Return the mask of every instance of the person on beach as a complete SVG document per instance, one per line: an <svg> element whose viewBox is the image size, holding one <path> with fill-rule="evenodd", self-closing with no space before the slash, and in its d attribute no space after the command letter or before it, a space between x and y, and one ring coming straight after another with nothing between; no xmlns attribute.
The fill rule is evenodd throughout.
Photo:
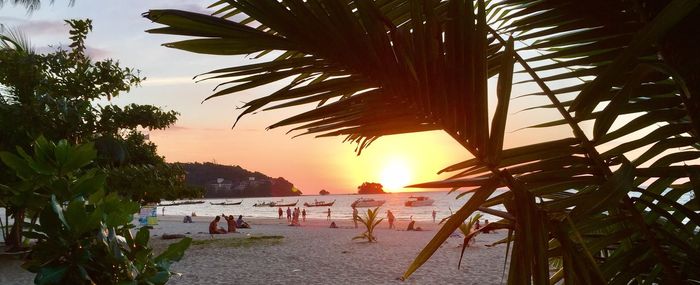
<svg viewBox="0 0 700 285"><path fill-rule="evenodd" d="M191 216L186 215L183 220L183 223L191 223L193 222Z"/></svg>
<svg viewBox="0 0 700 285"><path fill-rule="evenodd" d="M162 216L166 215L164 213L165 211L165 207L162 207Z"/></svg>
<svg viewBox="0 0 700 285"><path fill-rule="evenodd" d="M222 212L222 217L226 220L228 228L227 231L230 233L234 233L236 232L237 224L235 218L234 219L233 215L225 216Z"/></svg>
<svg viewBox="0 0 700 285"><path fill-rule="evenodd" d="M209 233L212 234L226 234L227 232L225 229L217 227L220 220L220 216L216 216L212 222L210 224L209 229Z"/></svg>
<svg viewBox="0 0 700 285"><path fill-rule="evenodd" d="M288 222L291 221L292 217L292 213L290 208L288 207L286 211L287 217Z"/></svg>
<svg viewBox="0 0 700 285"><path fill-rule="evenodd" d="M358 226L357 221L359 220L359 216L357 208L353 206L353 219L354 227L357 228L358 228Z"/></svg>
<svg viewBox="0 0 700 285"><path fill-rule="evenodd" d="M436 221L436 211L434 210L432 211L432 215L433 223L437 222Z"/></svg>
<svg viewBox="0 0 700 285"><path fill-rule="evenodd" d="M387 210L387 217L389 225L389 229L394 229L395 227L394 225L395 217L391 211L389 210Z"/></svg>
<svg viewBox="0 0 700 285"><path fill-rule="evenodd" d="M478 219L475 224L475 230L479 230L481 227L480 222Z"/></svg>
<svg viewBox="0 0 700 285"><path fill-rule="evenodd" d="M292 217L292 222L291 220L290 226L300 226L299 220L299 216L300 214L297 208L295 208Z"/></svg>
<svg viewBox="0 0 700 285"><path fill-rule="evenodd" d="M328 208L327 213L327 220L331 220L331 210L332 209Z"/></svg>
<svg viewBox="0 0 700 285"><path fill-rule="evenodd" d="M242 215L239 215L239 216L236 222L238 228L250 228L250 225L243 220Z"/></svg>
<svg viewBox="0 0 700 285"><path fill-rule="evenodd" d="M487 220L485 220L484 227L486 227L489 223L489 221ZM487 234L491 232L490 230L485 230L482 232Z"/></svg>
<svg viewBox="0 0 700 285"><path fill-rule="evenodd" d="M304 223L306 219L306 213L305 209L302 209L302 213L301 213L302 215L302 219Z"/></svg>
<svg viewBox="0 0 700 285"><path fill-rule="evenodd" d="M331 222L330 227L331 228L338 228L335 222Z"/></svg>
<svg viewBox="0 0 700 285"><path fill-rule="evenodd" d="M283 211L281 207L278 207L278 219L281 219L283 216Z"/></svg>
<svg viewBox="0 0 700 285"><path fill-rule="evenodd" d="M411 220L409 224L408 223L407 231L422 231L422 228L420 227L415 226L416 221Z"/></svg>

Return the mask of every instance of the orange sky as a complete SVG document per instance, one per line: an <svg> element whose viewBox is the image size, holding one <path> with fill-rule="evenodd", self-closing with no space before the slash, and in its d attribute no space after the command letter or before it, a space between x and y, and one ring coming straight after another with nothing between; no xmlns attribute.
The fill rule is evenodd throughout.
<svg viewBox="0 0 700 285"><path fill-rule="evenodd" d="M276 84L223 97L202 103L203 99L212 93L215 82L194 83L192 76L215 69L255 62L247 57L230 57L201 55L165 48L160 44L182 38L170 36L145 34L146 30L157 26L141 17L141 13L154 8L171 8L205 12L206 3L196 0L169 1L165 0L125 0L120 1L76 1L74 8L59 2L54 6L48 5L30 15L22 8L4 7L0 20L5 26L23 29L40 52L50 50L47 46L65 45L69 33L62 19L81 18L93 18L94 29L87 39L88 51L97 59L111 58L120 61L122 66L138 68L147 79L142 86L103 104L125 105L130 103L149 104L181 112L176 126L168 130L151 132L150 139L158 145L158 152L171 162L211 162L238 165L252 171L259 171L273 177L284 177L307 194L315 194L323 188L333 193L353 193L362 182L382 182L382 175L394 171L403 171L409 183L437 180L447 176L437 176L436 172L448 165L470 158L469 154L441 131L381 138L358 157L354 152L355 145L341 143L342 137L317 139L310 137L292 139L292 135L284 135L285 129L265 131L265 127L312 106L256 114L245 117L234 130L229 129L240 111L235 108L254 98L269 94L282 85ZM505 144L508 148L570 134L557 129L512 131L552 119L553 110L518 111L530 106L547 103L542 98L526 97L512 100ZM532 83L515 86L513 97L538 90ZM493 97L490 106L493 110L495 102ZM492 94L495 80L491 80ZM394 192L401 189L387 189ZM526 78L516 78L516 82Z"/></svg>

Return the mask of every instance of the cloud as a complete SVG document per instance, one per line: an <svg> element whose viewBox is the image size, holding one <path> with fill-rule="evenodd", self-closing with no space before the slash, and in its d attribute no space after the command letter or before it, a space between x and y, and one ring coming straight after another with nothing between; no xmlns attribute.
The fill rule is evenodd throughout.
<svg viewBox="0 0 700 285"><path fill-rule="evenodd" d="M86 46L86 54L93 60L103 60L109 57L111 53L107 50L90 46ZM40 47L35 49L36 53L43 54L54 52L59 49L69 50L68 46L58 46L60 47L52 46L46 46Z"/></svg>
<svg viewBox="0 0 700 285"><path fill-rule="evenodd" d="M165 86L174 85L189 84L193 84L194 80L190 77L154 77L152 78L148 78L140 85L145 86Z"/></svg>
<svg viewBox="0 0 700 285"><path fill-rule="evenodd" d="M94 60L102 60L108 58L111 53L107 50L99 48L88 46L87 46L86 50L86 54L89 56Z"/></svg>
<svg viewBox="0 0 700 285"><path fill-rule="evenodd" d="M17 28L27 35L32 37L36 36L47 35L63 34L67 35L70 28L61 20L30 20L12 17L0 17L0 23L3 23L4 28Z"/></svg>
<svg viewBox="0 0 700 285"><path fill-rule="evenodd" d="M30 21L27 21L17 27L27 34L32 36L43 35L51 35L58 34L67 35L70 29L65 23L64 21L52 20L34 20Z"/></svg>

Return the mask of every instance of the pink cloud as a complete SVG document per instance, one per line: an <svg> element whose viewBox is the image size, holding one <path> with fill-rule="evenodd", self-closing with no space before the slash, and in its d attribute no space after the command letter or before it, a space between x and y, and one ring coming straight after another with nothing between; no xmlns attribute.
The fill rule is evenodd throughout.
<svg viewBox="0 0 700 285"><path fill-rule="evenodd" d="M68 26L62 21L35 20L33 21L29 21L26 23L19 26L19 28L29 35L59 34L67 34L70 30Z"/></svg>
<svg viewBox="0 0 700 285"><path fill-rule="evenodd" d="M96 60L102 60L108 58L111 53L107 50L95 47L87 46L86 53L91 59ZM36 53L43 54L54 52L60 48L66 50L70 48L63 46L58 47L52 46L46 46L40 47L35 49Z"/></svg>

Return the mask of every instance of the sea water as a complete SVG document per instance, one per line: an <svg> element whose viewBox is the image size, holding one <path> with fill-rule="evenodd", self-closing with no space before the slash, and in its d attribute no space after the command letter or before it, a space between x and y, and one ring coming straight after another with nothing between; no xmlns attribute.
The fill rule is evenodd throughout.
<svg viewBox="0 0 700 285"><path fill-rule="evenodd" d="M432 213L435 209L437 222L447 217L458 210L468 201L472 194L468 194L456 199L461 191L450 193L446 191L436 191L432 192L413 192L378 194L365 195L351 194L326 195L322 196L316 195L310 195L286 197L242 198L214 199L201 199L206 203L174 206L165 206L165 215L190 215L194 212L199 216L213 216L222 214L255 218L278 218L278 207L252 207L257 203L283 200L283 203L293 203L298 200L296 207L307 210L307 218L314 218L325 219L329 208L333 219L352 219L352 211L351 204L359 198L368 198L387 201L380 208L380 218L386 218L386 211L390 209L398 220L405 220L432 221ZM405 207L405 202L411 200L410 196L426 196L436 201L431 206ZM313 204L314 200L328 202L336 201L331 207L305 207L304 203ZM209 203L235 202L243 201L240 205L212 205ZM495 222L498 218L484 213L483 219ZM371 208L358 208L361 215ZM501 206L495 206L494 209L504 211L506 210ZM158 207L158 214L162 213L163 207ZM506 190L497 190L494 196ZM282 207L286 215L286 207Z"/></svg>

